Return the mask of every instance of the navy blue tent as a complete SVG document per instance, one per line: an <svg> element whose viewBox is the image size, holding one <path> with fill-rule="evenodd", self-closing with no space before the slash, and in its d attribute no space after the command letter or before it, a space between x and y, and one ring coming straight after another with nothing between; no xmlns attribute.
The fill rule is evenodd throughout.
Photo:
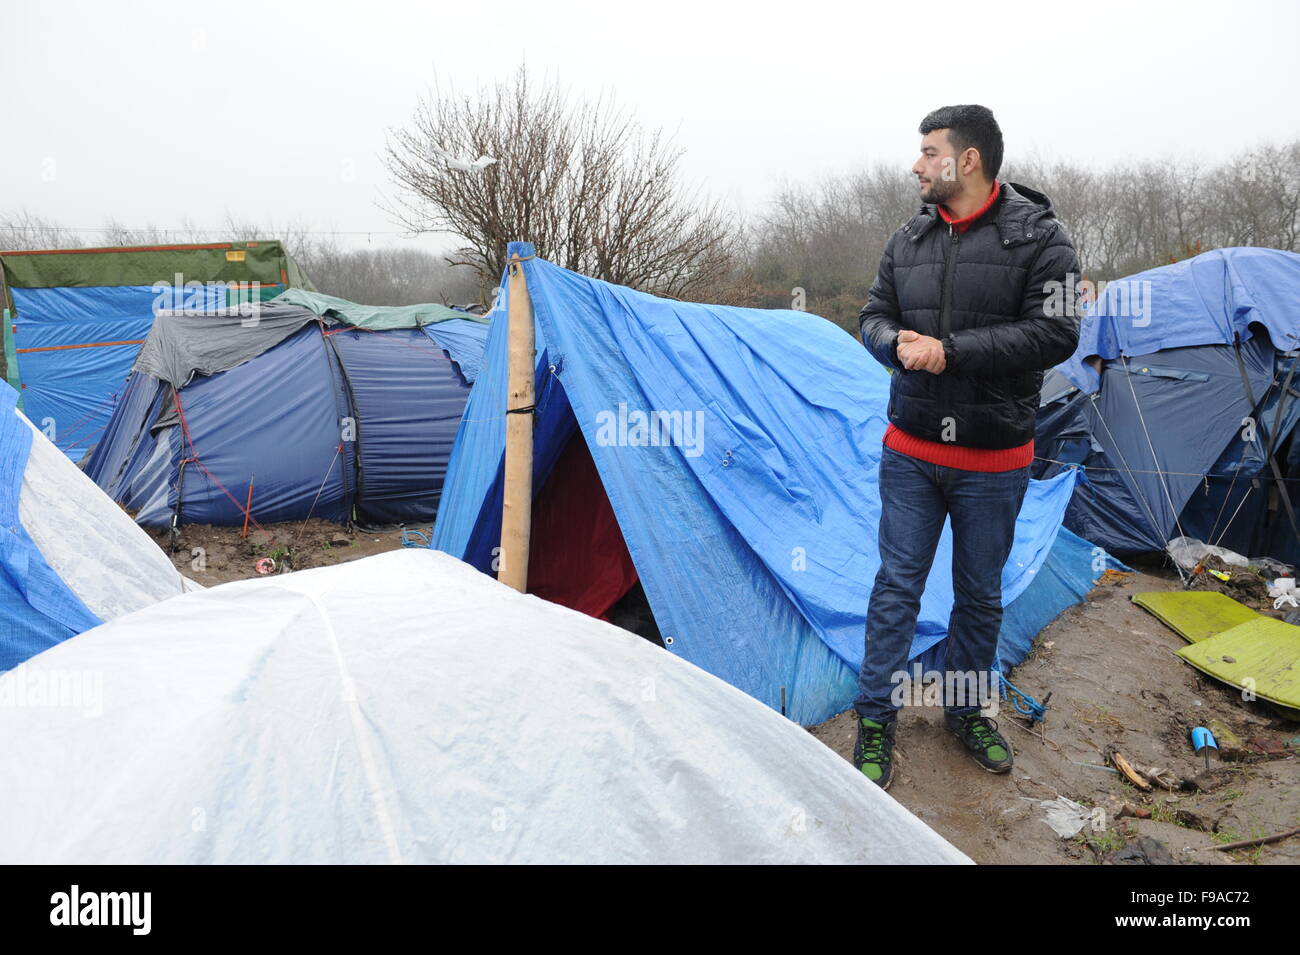
<svg viewBox="0 0 1300 955"><path fill-rule="evenodd" d="M1300 561L1300 545L1289 511L1300 497L1300 308L1300 254L1260 248L1228 248L1109 283L1083 316L1077 353L1046 379L1036 431L1037 477L1049 477L1082 465L1085 473L1064 520L1073 531L1119 555L1162 550L1173 537L1189 536L1254 557L1269 556L1292 563Z"/></svg>
<svg viewBox="0 0 1300 955"><path fill-rule="evenodd" d="M261 523L318 518L379 524L431 522L436 512L448 456L486 340L486 320L438 306L391 309L367 308L352 324L334 299L297 304L287 295L259 307L256 316L163 314L156 320L101 439L86 460L86 473L146 526L173 523L241 524L252 483L251 520Z"/></svg>
<svg viewBox="0 0 1300 955"><path fill-rule="evenodd" d="M639 583L665 647L806 725L846 709L854 694L869 591L878 563L878 464L886 422L888 375L853 338L826 320L804 313L673 302L578 275L536 257L530 243L512 243L509 252L521 256L537 327L534 501L529 591L602 617ZM1060 527L1077 474L1071 471L1031 484L1018 524L1015 546L1002 575L1006 607L1000 655L1004 667L1022 661L1038 631L1067 606L1079 600L1107 565L1107 555ZM491 323L483 373L473 389L454 447L432 545L491 573L499 558L505 425L507 322ZM950 537L946 531L925 592L912 655L926 670L940 668L952 599ZM510 291L503 283L496 314L504 314Z"/></svg>

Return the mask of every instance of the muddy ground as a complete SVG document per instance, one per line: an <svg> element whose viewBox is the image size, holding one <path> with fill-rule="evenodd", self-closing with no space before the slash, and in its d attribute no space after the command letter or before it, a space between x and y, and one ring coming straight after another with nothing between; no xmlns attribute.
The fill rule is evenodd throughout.
<svg viewBox="0 0 1300 955"><path fill-rule="evenodd" d="M1105 747L1112 743L1133 765L1164 768L1184 780L1204 774L1204 761L1192 752L1189 737L1192 727L1213 725L1222 747L1229 729L1244 744L1253 739L1300 745L1300 727L1209 678L1173 655L1185 641L1129 600L1140 591L1178 589L1178 578L1138 572L1094 589L1084 603L1068 609L1041 633L1029 658L1008 677L1015 685L1040 700L1050 691L1047 717L1032 733L1004 707L997 718L1016 753L1010 775L991 775L978 766L943 726L941 708L910 707L900 715L896 769L890 794L978 863L1094 863L1114 860L1116 851L1181 864L1300 863L1300 836L1259 848L1222 852L1207 847L1263 836L1300 826L1300 755L1285 747L1270 758L1249 753L1247 762L1211 761L1212 773L1202 781L1207 791L1145 793L1103 768ZM1046 823L1041 802L1062 796L1104 811L1104 825L1063 840ZM856 730L850 713L842 714L810 731L849 760ZM1128 816L1126 806L1151 818Z"/></svg>
<svg viewBox="0 0 1300 955"><path fill-rule="evenodd" d="M183 574L205 586L272 573L281 573L336 564L402 547L402 531L389 529L369 531L358 528L350 528L317 519L307 521L250 527L245 538L241 528L204 525L183 525L173 548L170 529L146 529ZM429 527L416 528L428 537Z"/></svg>
<svg viewBox="0 0 1300 955"><path fill-rule="evenodd" d="M943 728L941 709L907 707L900 717L896 772L890 794L977 862L1084 864L1122 861L1123 856L1182 864L1300 864L1300 835L1273 845L1228 852L1212 851L1210 847L1300 826L1300 754L1284 745L1300 746L1300 727L1200 673L1174 656L1183 640L1128 599L1136 592L1177 589L1177 575L1152 568L1098 585L1085 602L1066 611L1041 633L1029 658L1009 676L1013 683L1039 699L1051 691L1047 718L1031 732L1004 707L998 718L1015 749L1015 766L1008 776L985 773ZM245 540L237 527L184 526L172 558L181 571L206 586L257 575L257 560L274 558L277 572L339 563L402 547L400 530L366 531L313 520L251 529ZM1158 767L1181 779L1201 778L1202 791L1143 792L1102 767L1110 744L1139 768ZM1079 836L1062 840L1047 824L1040 802L1062 796L1103 811ZM1225 749L1233 734L1246 750L1244 761L1212 760L1209 777L1188 742L1191 727L1212 725ZM856 728L847 712L809 731L848 760ZM170 553L169 532L151 532ZM1270 756L1248 751L1261 748L1278 750Z"/></svg>

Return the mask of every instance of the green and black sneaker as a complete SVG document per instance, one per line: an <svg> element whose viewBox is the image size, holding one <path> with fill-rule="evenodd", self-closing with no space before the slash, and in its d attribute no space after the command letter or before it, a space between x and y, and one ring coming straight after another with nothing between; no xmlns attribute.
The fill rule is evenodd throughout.
<svg viewBox="0 0 1300 955"><path fill-rule="evenodd" d="M897 719L881 722L864 717L858 717L858 730L853 759L854 765L866 778L887 790L892 780L893 754Z"/></svg>
<svg viewBox="0 0 1300 955"><path fill-rule="evenodd" d="M1013 766L1013 750L1011 744L997 730L997 722L976 712L955 716L945 713L945 721L949 730L960 739L974 759L986 770L993 773L1007 773Z"/></svg>

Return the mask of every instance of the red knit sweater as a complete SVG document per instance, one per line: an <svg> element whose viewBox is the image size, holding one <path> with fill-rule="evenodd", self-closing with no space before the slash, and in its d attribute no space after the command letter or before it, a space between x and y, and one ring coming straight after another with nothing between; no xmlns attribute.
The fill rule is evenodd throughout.
<svg viewBox="0 0 1300 955"><path fill-rule="evenodd" d="M987 472L1002 472L1028 466L1033 460L1033 440L1014 448L993 450L967 447L949 443L928 441L904 432L891 423L885 432L884 444L897 452L931 463L963 470ZM952 229L964 233L972 224L989 210L1000 194L1000 183L995 181L989 196L981 207L966 217L955 220L945 207L940 205L938 209L940 216Z"/></svg>

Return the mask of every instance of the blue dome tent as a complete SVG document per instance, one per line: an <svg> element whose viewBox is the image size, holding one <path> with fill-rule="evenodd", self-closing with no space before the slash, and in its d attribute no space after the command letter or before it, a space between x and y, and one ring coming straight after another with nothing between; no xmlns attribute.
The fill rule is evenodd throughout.
<svg viewBox="0 0 1300 955"><path fill-rule="evenodd" d="M315 518L376 524L431 522L436 512L451 444L481 359L486 333L486 319L441 306L369 307L302 290L293 290L245 314L164 314L153 324L103 436L84 463L87 474L145 525L190 523L243 524L246 507L255 524Z"/></svg>
<svg viewBox="0 0 1300 955"><path fill-rule="evenodd" d="M530 591L600 617L633 581L641 585L665 647L804 725L820 722L848 707L855 691L869 591L879 561L877 469L886 422L888 375L854 339L828 321L802 312L714 306L667 300L579 275L536 257L530 243L510 244L524 271L536 322L533 542L528 571ZM454 446L432 545L490 574L497 568L501 530L507 382L507 323L502 317L490 326L483 372L473 390ZM1106 554L1060 527L1078 472L1031 483L1003 579L1006 608L999 655L1004 668L1022 661L1038 631L1086 592L1109 563ZM950 535L946 531L924 594L912 656L924 669L939 668L952 603ZM504 316L510 292L504 282L495 314Z"/></svg>
<svg viewBox="0 0 1300 955"><path fill-rule="evenodd" d="M1261 248L1227 248L1109 283L1082 317L1080 348L1045 381L1036 433L1037 476L1045 479L1082 466L1084 474L1064 520L1070 530L1120 555L1163 550L1171 539L1185 535L1250 556L1300 563L1300 544L1294 520L1295 500L1300 497L1300 297L1300 254Z"/></svg>

